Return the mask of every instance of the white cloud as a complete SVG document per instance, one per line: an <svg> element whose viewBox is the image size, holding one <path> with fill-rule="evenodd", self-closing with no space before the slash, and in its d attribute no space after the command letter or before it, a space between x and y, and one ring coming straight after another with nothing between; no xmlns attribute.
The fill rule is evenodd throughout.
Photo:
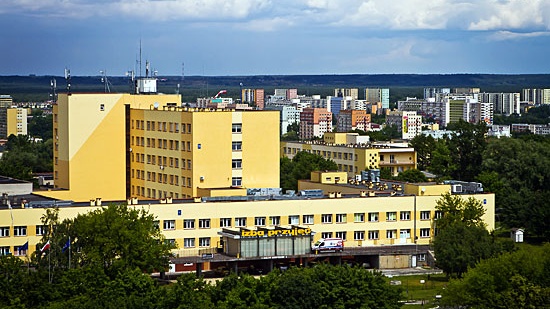
<svg viewBox="0 0 550 309"><path fill-rule="evenodd" d="M489 39L495 41L516 40L539 37L544 36L550 36L550 32L545 32L541 31L537 32L532 32L522 33L507 31L499 31L489 36Z"/></svg>
<svg viewBox="0 0 550 309"><path fill-rule="evenodd" d="M1 0L0 5L0 14L26 14L45 17L58 16L77 18L84 18L92 16L109 16L115 18L139 18L140 20L161 21L173 20L187 22L231 22L246 23L256 30L274 31L280 28L293 27L352 27L370 29L395 30L420 30L424 29L490 31L507 30L517 30L538 31L550 29L550 0L544 0L39 0Z"/></svg>

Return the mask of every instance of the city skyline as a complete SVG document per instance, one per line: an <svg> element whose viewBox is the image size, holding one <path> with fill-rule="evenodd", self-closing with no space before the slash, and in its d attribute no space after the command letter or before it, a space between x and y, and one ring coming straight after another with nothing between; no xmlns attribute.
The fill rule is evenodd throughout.
<svg viewBox="0 0 550 309"><path fill-rule="evenodd" d="M244 0L221 1L160 0L124 1L58 0L39 1L10 0L0 3L0 26L6 30L2 36L4 47L0 53L0 75L63 75L64 68L69 68L73 75L100 75L101 69L111 76L121 76L131 69L140 73L137 63L141 58L143 75L146 61L151 62L151 69L162 75L208 75L213 76L252 75L333 74L386 74L417 73L422 74L483 73L510 74L549 73L550 65L544 57L550 52L550 5L541 0L527 1L514 0L504 1L474 0L466 1L442 0L426 2L418 0L372 1L347 0L343 1L320 0L298 1Z"/></svg>

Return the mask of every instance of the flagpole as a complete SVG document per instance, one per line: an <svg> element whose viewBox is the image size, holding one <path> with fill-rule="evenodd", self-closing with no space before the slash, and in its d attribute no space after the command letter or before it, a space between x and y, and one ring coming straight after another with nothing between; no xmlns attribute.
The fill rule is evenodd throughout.
<svg viewBox="0 0 550 309"><path fill-rule="evenodd" d="M53 282L52 281L51 274L51 254L48 254L48 273L49 283ZM49 240L48 241L49 243Z"/></svg>
<svg viewBox="0 0 550 309"><path fill-rule="evenodd" d="M69 248L68 246L69 252L69 270L71 267L71 239L69 235Z"/></svg>

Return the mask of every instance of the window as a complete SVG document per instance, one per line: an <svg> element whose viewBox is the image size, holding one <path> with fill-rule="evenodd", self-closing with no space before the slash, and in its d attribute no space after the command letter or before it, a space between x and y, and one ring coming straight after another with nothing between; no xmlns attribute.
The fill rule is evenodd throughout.
<svg viewBox="0 0 550 309"><path fill-rule="evenodd" d="M190 159L188 159L187 162L187 169L190 169L188 170L192 169L192 163Z"/></svg>
<svg viewBox="0 0 550 309"><path fill-rule="evenodd" d="M336 223L346 223L347 221L347 215L345 214L336 214Z"/></svg>
<svg viewBox="0 0 550 309"><path fill-rule="evenodd" d="M420 219L423 220L430 220L430 211L421 211L420 214Z"/></svg>
<svg viewBox="0 0 550 309"><path fill-rule="evenodd" d="M269 224L272 225L276 226L280 225L280 216L270 216L269 219Z"/></svg>
<svg viewBox="0 0 550 309"><path fill-rule="evenodd" d="M266 217L255 217L255 226L265 226L266 224Z"/></svg>
<svg viewBox="0 0 550 309"><path fill-rule="evenodd" d="M303 224L313 224L314 222L314 215L304 215L302 220Z"/></svg>
<svg viewBox="0 0 550 309"><path fill-rule="evenodd" d="M210 228L210 219L199 219L199 228L203 229L207 229Z"/></svg>
<svg viewBox="0 0 550 309"><path fill-rule="evenodd" d="M379 214L378 212L374 212L372 213L368 213L368 217L370 222L378 222Z"/></svg>
<svg viewBox="0 0 550 309"><path fill-rule="evenodd" d="M184 238L184 248L191 248L195 247L195 238Z"/></svg>
<svg viewBox="0 0 550 309"><path fill-rule="evenodd" d="M199 239L199 247L210 247L210 243L211 243L210 237L202 237L200 238Z"/></svg>
<svg viewBox="0 0 550 309"><path fill-rule="evenodd" d="M220 227L231 227L231 218L220 218Z"/></svg>
<svg viewBox="0 0 550 309"><path fill-rule="evenodd" d="M195 220L193 219L184 219L183 224L184 222L184 229L194 229L195 227Z"/></svg>
<svg viewBox="0 0 550 309"><path fill-rule="evenodd" d="M23 245L19 246L14 246L14 255L17 256L23 256L27 254L27 250L25 249L23 249Z"/></svg>
<svg viewBox="0 0 550 309"><path fill-rule="evenodd" d="M191 124L187 124L187 133L191 134L189 133L191 133L191 128L192 128Z"/></svg>
<svg viewBox="0 0 550 309"><path fill-rule="evenodd" d="M386 215L386 221L396 221L397 213L395 212L387 212Z"/></svg>
<svg viewBox="0 0 550 309"><path fill-rule="evenodd" d="M364 222L364 213L355 213L354 216L354 222Z"/></svg>
<svg viewBox="0 0 550 309"><path fill-rule="evenodd" d="M242 124L238 123L234 123L236 124L232 124L232 133L242 133Z"/></svg>
<svg viewBox="0 0 550 309"><path fill-rule="evenodd" d="M232 177L232 186L242 186L242 177Z"/></svg>
<svg viewBox="0 0 550 309"><path fill-rule="evenodd" d="M235 151L241 151L242 149L242 142L240 141L233 141L232 144L232 150Z"/></svg>
<svg viewBox="0 0 550 309"><path fill-rule="evenodd" d="M14 229L14 236L27 236L27 227L25 226L15 226Z"/></svg>
<svg viewBox="0 0 550 309"><path fill-rule="evenodd" d="M426 260L426 254L424 253L422 254L418 254L418 261L423 262L427 261Z"/></svg>
<svg viewBox="0 0 550 309"><path fill-rule="evenodd" d="M328 238L332 238L332 232L322 232L321 234L321 238L325 239Z"/></svg>
<svg viewBox="0 0 550 309"><path fill-rule="evenodd" d="M175 245L175 239L165 239L164 242L166 244Z"/></svg>
<svg viewBox="0 0 550 309"><path fill-rule="evenodd" d="M288 220L288 224L291 225L298 225L299 223L299 215L289 215Z"/></svg>
<svg viewBox="0 0 550 309"><path fill-rule="evenodd" d="M421 237L425 238L430 237L430 228L421 228L420 231L420 237Z"/></svg>
<svg viewBox="0 0 550 309"><path fill-rule="evenodd" d="M434 216L435 219L439 219L443 217L443 212L438 210L436 210Z"/></svg>
<svg viewBox="0 0 550 309"><path fill-rule="evenodd" d="M8 246L4 246L0 247L0 256L7 255L11 254L10 253L10 247Z"/></svg>
<svg viewBox="0 0 550 309"><path fill-rule="evenodd" d="M232 162L232 169L242 169L242 160L240 159L233 159Z"/></svg>
<svg viewBox="0 0 550 309"><path fill-rule="evenodd" d="M348 239L346 237L346 232L344 231L338 231L340 232L336 232L336 238L340 238L344 240Z"/></svg>
<svg viewBox="0 0 550 309"><path fill-rule="evenodd" d="M377 230L370 230L372 231L368 231L368 239L371 240L379 239L379 231Z"/></svg>
<svg viewBox="0 0 550 309"><path fill-rule="evenodd" d="M163 223L163 229L166 230L174 230L175 228L175 220L164 220Z"/></svg>
<svg viewBox="0 0 550 309"><path fill-rule="evenodd" d="M10 227L0 227L0 237L9 237L10 235Z"/></svg>
<svg viewBox="0 0 550 309"><path fill-rule="evenodd" d="M410 229L401 229L400 232L400 238L411 238Z"/></svg>
<svg viewBox="0 0 550 309"><path fill-rule="evenodd" d="M47 232L47 226L45 225L37 225L36 228L36 235L45 235Z"/></svg>
<svg viewBox="0 0 550 309"><path fill-rule="evenodd" d="M245 227L246 225L246 217L238 217L240 218L235 218L235 226L238 227Z"/></svg>
<svg viewBox="0 0 550 309"><path fill-rule="evenodd" d="M332 219L333 215L331 214L322 214L321 217L321 222L324 223L332 223Z"/></svg>
<svg viewBox="0 0 550 309"><path fill-rule="evenodd" d="M354 240L364 240L365 232L363 231L355 231L354 234Z"/></svg>
<svg viewBox="0 0 550 309"><path fill-rule="evenodd" d="M397 230L387 230L386 233L386 238L389 239L393 239L397 238Z"/></svg>
<svg viewBox="0 0 550 309"><path fill-rule="evenodd" d="M404 220L405 221L410 220L410 211L403 211L401 212L400 213L400 220Z"/></svg>

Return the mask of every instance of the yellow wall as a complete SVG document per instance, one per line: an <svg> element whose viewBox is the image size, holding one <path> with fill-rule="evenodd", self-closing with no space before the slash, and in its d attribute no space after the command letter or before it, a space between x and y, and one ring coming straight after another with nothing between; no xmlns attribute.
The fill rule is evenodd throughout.
<svg viewBox="0 0 550 309"><path fill-rule="evenodd" d="M404 194L410 194L420 196L425 195L440 196L445 193L448 193L452 190L450 185L431 183L404 183Z"/></svg>
<svg viewBox="0 0 550 309"><path fill-rule="evenodd" d="M134 107L149 108L156 102L161 106L171 103L180 103L180 95L141 95L119 94L59 94L57 103L54 107L54 132L56 143L54 147L54 180L56 188L68 190L60 193L53 191L45 192L40 194L51 197L83 201L100 197L106 200L123 200L127 197L126 190L126 155L129 148L126 142L126 121L125 106L129 105Z"/></svg>
<svg viewBox="0 0 550 309"><path fill-rule="evenodd" d="M166 238L175 240L180 247L178 254L182 255L197 254L199 249L198 242L200 237L210 237L212 247L216 247L219 238L220 218L231 218L231 227L235 227L235 218L247 217L247 228L254 228L255 217L265 217L266 225L269 226L269 216L279 216L281 225L288 226L288 220L290 215L299 215L299 225L310 227L315 233L314 240L320 239L323 232L331 232L334 237L336 232L347 232L346 247L399 244L399 231L410 228L410 237L402 241L409 244L414 243L414 235L419 236L417 244L428 244L433 236L433 223L435 203L440 197L436 196L403 196L399 197L385 197L294 200L278 200L245 202L220 202L164 204L137 205L132 207L145 208L158 218L162 231ZM14 226L27 225L28 236L14 237L12 228L10 237L0 237L0 246L20 246L28 240L30 249L39 241L40 237L34 235L36 225L41 225L40 217L45 213L45 209L36 208L32 209L13 209ZM494 194L480 194L476 195L461 195L465 199L471 196L482 201L486 212L483 218L489 230L494 230ZM80 213L96 209L96 207L80 207L60 207L60 220L75 216ZM0 214L0 227L12 225L8 209L1 209ZM163 230L163 220L175 220L176 226L175 230ZM195 229L183 229L183 219L195 219ZM195 238L196 247L183 249L184 238ZM198 219L210 219L210 228L202 229L198 226ZM304 215L314 215L314 224L303 224ZM386 238L386 230L397 230L397 239ZM365 240L354 240L354 234L357 230L365 233ZM397 216L396 221L386 221L387 212L396 212ZM332 215L332 223L321 223L322 214ZM369 231L378 231L379 237L375 240L367 239ZM346 214L346 222L336 223L336 214ZM429 211L430 220L420 220L421 211ZM410 212L410 220L400 220L400 212ZM430 237L420 237L420 229L430 229ZM369 213L378 213L378 221L369 222ZM363 222L355 222L355 214L364 214ZM103 200L103 205L108 204Z"/></svg>

